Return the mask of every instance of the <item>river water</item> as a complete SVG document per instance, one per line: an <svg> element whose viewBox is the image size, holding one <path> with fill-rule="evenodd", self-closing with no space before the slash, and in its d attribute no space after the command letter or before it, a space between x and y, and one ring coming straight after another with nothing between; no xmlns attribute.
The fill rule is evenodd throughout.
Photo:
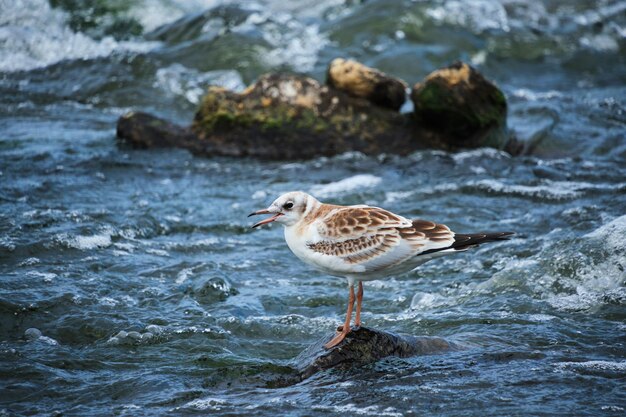
<svg viewBox="0 0 626 417"><path fill-rule="evenodd" d="M167 415L274 416L363 415L382 416L623 415L626 407L626 112L626 1L439 0L435 1L254 1L241 4L206 0L98 1L90 9L75 1L0 0L0 415ZM504 90L510 103L509 126L533 153L515 158L491 148L460 152L423 151L405 157L350 154L312 160L279 162L196 157L179 150L134 151L115 141L116 118L130 109L141 109L186 124L208 83L240 89L264 71L293 70L322 79L327 63L336 56L350 56L414 83L435 69L459 59L472 63ZM298 261L288 250L279 227L251 230L246 213L264 207L281 193L293 189L308 191L325 201L343 204L369 203L411 217L437 220L461 232L513 230L516 238L427 264L405 276L365 284L364 324L403 334L438 336L460 345L460 350L406 359L390 358L348 370L324 371L298 384L277 388L270 382L290 373L289 362L306 347L331 332L343 317L347 294L344 281L321 275Z"/></svg>

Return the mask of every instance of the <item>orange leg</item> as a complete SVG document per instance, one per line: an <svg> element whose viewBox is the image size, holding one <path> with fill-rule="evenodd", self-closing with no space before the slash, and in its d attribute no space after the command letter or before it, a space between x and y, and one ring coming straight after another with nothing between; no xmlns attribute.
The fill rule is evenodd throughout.
<svg viewBox="0 0 626 417"><path fill-rule="evenodd" d="M356 301L356 306L355 327L358 327L357 328L361 326L361 318L360 320L362 302L363 296L363 285L361 281L359 281L358 292L357 290Z"/></svg>
<svg viewBox="0 0 626 417"><path fill-rule="evenodd" d="M337 345L342 342L351 329L350 324L355 298L354 292L354 288L351 284L349 287L349 300L347 312L345 322L340 332L334 338L324 345L325 349L329 349Z"/></svg>

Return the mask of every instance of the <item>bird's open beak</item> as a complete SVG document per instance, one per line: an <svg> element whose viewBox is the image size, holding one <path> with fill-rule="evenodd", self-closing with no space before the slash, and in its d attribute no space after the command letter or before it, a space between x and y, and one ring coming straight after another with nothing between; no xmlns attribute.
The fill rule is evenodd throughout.
<svg viewBox="0 0 626 417"><path fill-rule="evenodd" d="M274 214L274 216L258 222L253 225L252 228L255 228L262 225L270 223L274 221L283 214L279 212ZM267 209L263 209L249 214L248 217L255 216L253 215L269 214L273 214Z"/></svg>

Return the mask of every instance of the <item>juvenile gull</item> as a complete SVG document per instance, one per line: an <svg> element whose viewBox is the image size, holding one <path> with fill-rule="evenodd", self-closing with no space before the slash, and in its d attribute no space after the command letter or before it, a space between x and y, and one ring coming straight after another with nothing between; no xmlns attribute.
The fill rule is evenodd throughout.
<svg viewBox="0 0 626 417"><path fill-rule="evenodd" d="M345 323L334 338L325 345L327 349L338 345L350 331L351 318L355 299L354 284L358 282L355 323L357 327L361 325L360 317L363 292L362 281L374 280L411 271L423 263L434 258L460 252L487 242L505 240L514 232L457 234L444 225L421 219L411 220L383 209L366 205L342 206L322 203L312 196L302 192L296 191L281 195L268 208L254 212L249 215L271 214L272 216L253 225L254 228L274 221L283 224L286 242L293 253L304 262L327 274L347 278L349 287L349 299Z"/></svg>

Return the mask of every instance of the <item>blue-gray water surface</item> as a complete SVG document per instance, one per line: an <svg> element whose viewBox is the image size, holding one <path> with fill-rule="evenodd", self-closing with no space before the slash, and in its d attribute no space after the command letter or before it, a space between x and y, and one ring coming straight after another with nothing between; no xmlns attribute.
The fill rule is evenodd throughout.
<svg viewBox="0 0 626 417"><path fill-rule="evenodd" d="M170 415L269 416L372 415L588 416L625 414L626 405L626 2L613 0L560 2L520 0L354 1L330 0L233 2L209 0L99 1L88 7L71 0L0 1L0 415L127 416ZM433 70L459 59L469 62L504 89L509 102L509 126L532 154L514 157L492 148L458 152L424 151L405 157L346 154L331 158L277 162L195 157L181 150L133 150L115 141L115 120L130 108L149 111L186 125L204 89L211 83L239 90L265 71L285 70L305 73L322 80L326 64L335 56L349 56L415 83ZM440 221L457 231L512 230L518 234L511 240L431 262L405 276L365 283L364 324L403 334L439 336L461 346L456 351L404 359L390 358L348 370L328 370L292 386L271 384L290 372L290 361L318 338L329 335L342 319L347 299L346 282L313 271L290 254L279 226L252 230L245 214L268 205L280 192L305 190L330 203L379 205L405 216Z"/></svg>

